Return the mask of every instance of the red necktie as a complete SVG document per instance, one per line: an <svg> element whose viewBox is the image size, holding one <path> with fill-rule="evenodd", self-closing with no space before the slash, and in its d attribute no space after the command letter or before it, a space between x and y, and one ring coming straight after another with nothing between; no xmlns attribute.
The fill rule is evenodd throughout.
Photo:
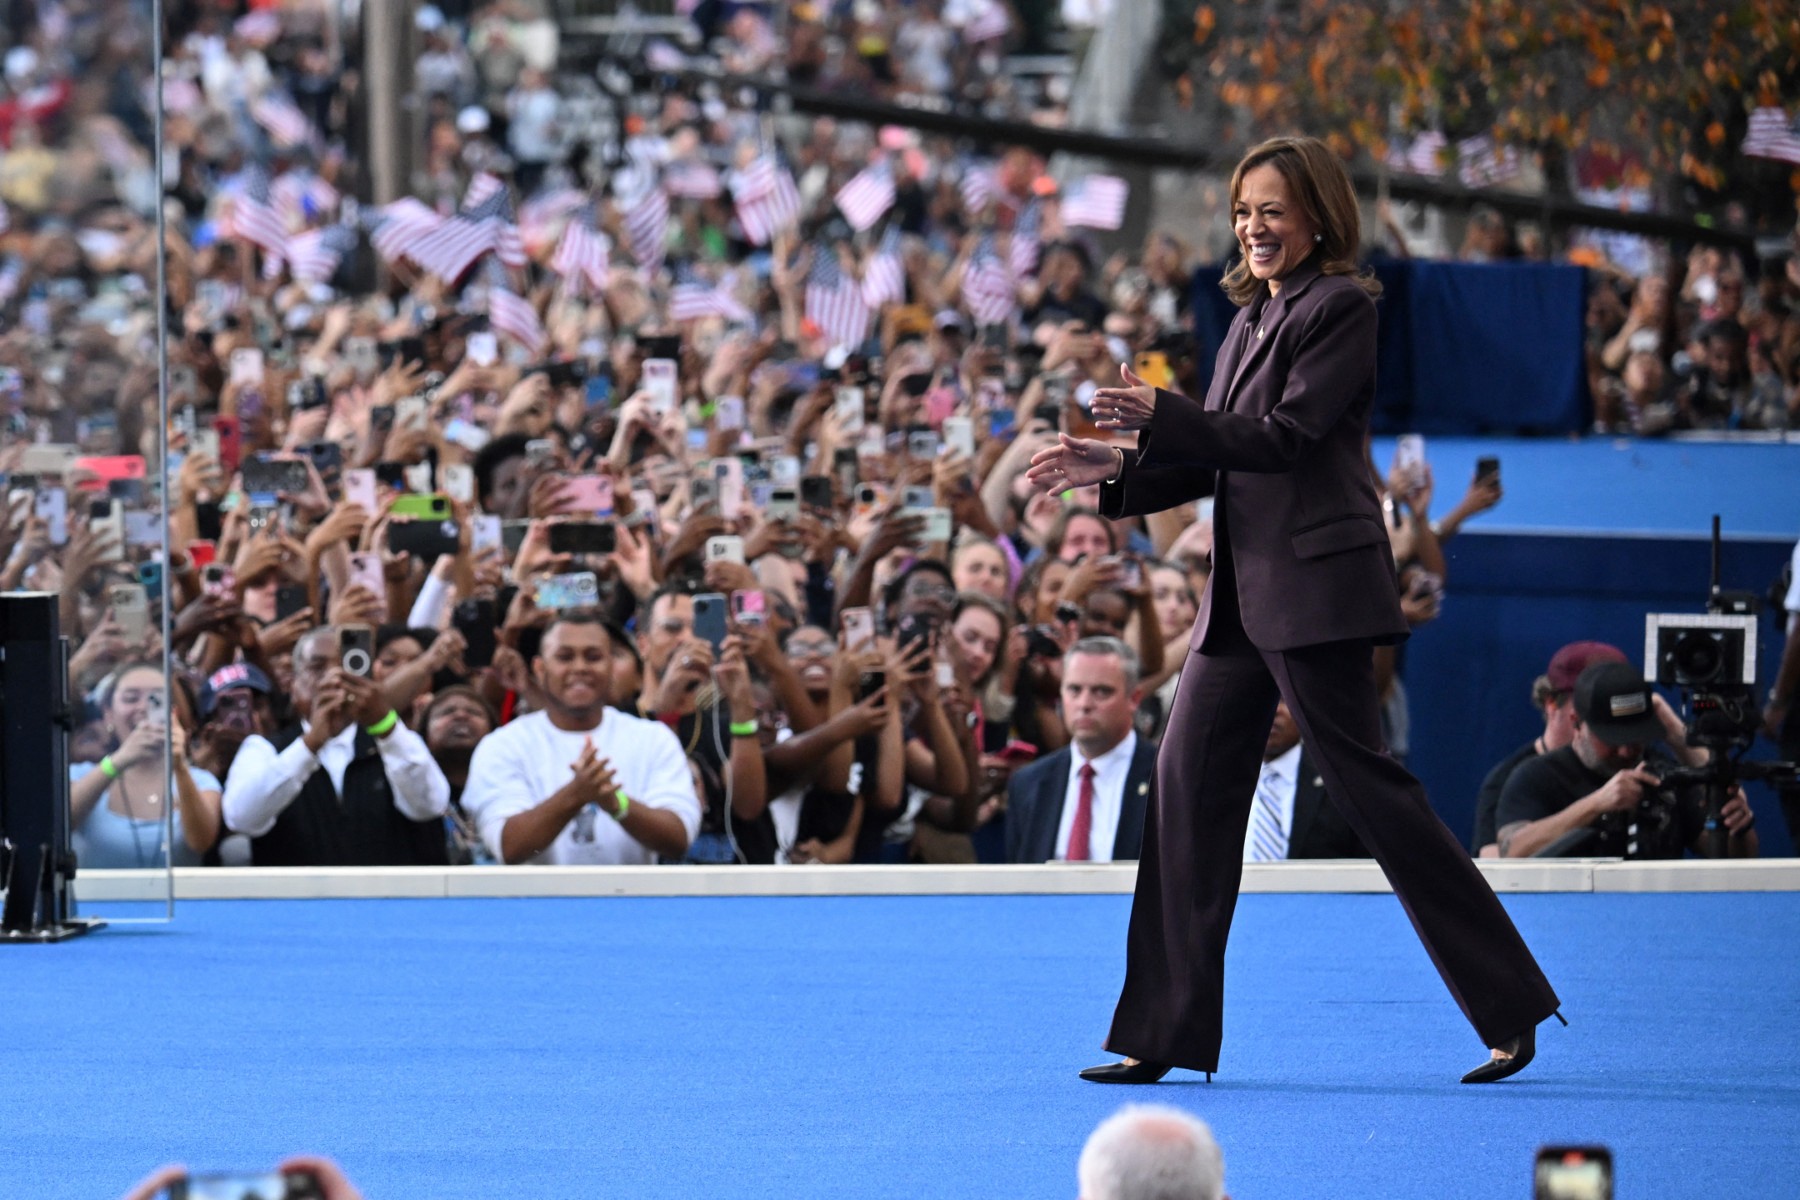
<svg viewBox="0 0 1800 1200"><path fill-rule="evenodd" d="M1084 763L1079 772L1080 783L1076 811L1072 822L1066 861L1087 861L1090 857L1090 839L1091 835L1095 769L1091 763Z"/></svg>

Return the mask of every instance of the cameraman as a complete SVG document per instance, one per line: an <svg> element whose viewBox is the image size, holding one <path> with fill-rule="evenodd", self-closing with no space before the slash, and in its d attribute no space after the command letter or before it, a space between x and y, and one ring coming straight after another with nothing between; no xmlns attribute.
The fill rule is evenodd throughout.
<svg viewBox="0 0 1800 1200"><path fill-rule="evenodd" d="M1574 735L1570 744L1519 765L1502 792L1496 816L1501 857L1532 857L1577 830L1591 830L1593 834L1562 854L1607 857L1680 858L1688 848L1702 854L1702 835L1706 814L1703 790L1695 787L1667 788L1660 777L1675 761L1650 747L1669 734L1646 679L1626 663L1602 662L1587 667L1577 679L1573 693ZM1755 857L1759 852L1753 817L1742 789L1735 789L1720 813L1729 836L1728 857ZM1635 835L1630 834L1628 813L1637 812Z"/></svg>

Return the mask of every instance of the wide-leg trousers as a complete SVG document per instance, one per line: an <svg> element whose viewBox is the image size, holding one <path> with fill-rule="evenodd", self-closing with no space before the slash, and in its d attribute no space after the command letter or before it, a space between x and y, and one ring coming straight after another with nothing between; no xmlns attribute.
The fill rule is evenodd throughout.
<svg viewBox="0 0 1800 1200"><path fill-rule="evenodd" d="M1105 1047L1118 1054L1196 1070L1217 1071L1221 1040L1225 951L1241 878L1245 835L1263 752L1278 698L1285 701L1329 795L1380 865L1446 985L1484 1044L1495 1046L1548 1018L1560 1003L1510 918L1467 854L1430 806L1421 784L1384 750L1369 641L1338 642L1286 651L1258 651L1244 636L1232 605L1219 605L1212 615L1236 627L1228 637L1208 637L1223 653L1191 652L1181 678L1158 758L1129 927L1126 980Z"/></svg>

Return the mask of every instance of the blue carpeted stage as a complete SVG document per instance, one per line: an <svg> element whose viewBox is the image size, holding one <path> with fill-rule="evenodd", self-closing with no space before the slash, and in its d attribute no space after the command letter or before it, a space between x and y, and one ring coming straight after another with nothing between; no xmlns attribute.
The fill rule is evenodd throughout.
<svg viewBox="0 0 1800 1200"><path fill-rule="evenodd" d="M224 902L184 903L172 929L106 932L68 945L6 950L0 1076L0 1196L109 1200L150 1166L173 1159L204 1167L256 1167L297 1149L336 1154L373 1200L618 1197L1069 1197L1084 1136L1119 1103L1153 1098L1195 1110L1220 1134L1235 1197L1516 1198L1529 1196L1532 1153L1544 1141L1600 1141L1614 1148L1622 1197L1788 1197L1799 1169L1800 895L1523 895L1506 900L1560 992L1573 1028L1545 1027L1537 1064L1514 1082L1478 1090L1454 1082L1483 1052L1446 996L1391 896L1245 896L1232 945L1224 1073L1210 1087L1187 1073L1156 1089L1105 1089L1075 1079L1099 1048L1121 973L1126 897L1070 897Z"/></svg>

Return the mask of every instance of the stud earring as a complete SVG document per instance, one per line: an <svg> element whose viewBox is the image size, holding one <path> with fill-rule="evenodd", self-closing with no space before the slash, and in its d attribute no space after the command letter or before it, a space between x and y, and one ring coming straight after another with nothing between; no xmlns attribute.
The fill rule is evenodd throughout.
<svg viewBox="0 0 1800 1200"><path fill-rule="evenodd" d="M1322 234L1315 233L1314 238L1315 243L1322 243Z"/></svg>

